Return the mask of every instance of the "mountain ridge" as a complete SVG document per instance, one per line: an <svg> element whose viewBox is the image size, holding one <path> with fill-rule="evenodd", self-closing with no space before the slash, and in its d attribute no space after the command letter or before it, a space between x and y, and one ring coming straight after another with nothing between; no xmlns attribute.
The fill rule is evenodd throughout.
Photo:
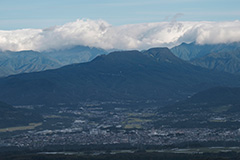
<svg viewBox="0 0 240 160"><path fill-rule="evenodd" d="M124 51L113 52L107 55L99 56L90 62L70 65L57 69L40 72L21 74L0 79L0 99L11 104L37 104L52 103L56 104L61 102L68 103L77 103L80 101L107 101L130 100L156 100L162 103L183 99L192 94L201 90L215 86L221 85L240 86L240 77L225 73L223 74L192 65L178 58L171 54L166 59L162 58L162 61L151 56L153 50L149 49L143 53L138 51ZM161 55L162 50L160 49L157 55ZM170 58L171 63L168 62Z"/></svg>
<svg viewBox="0 0 240 160"><path fill-rule="evenodd" d="M195 59L191 61L192 64L206 68L215 70L227 72L235 74L240 74L240 48L236 50L228 52L211 53L200 58Z"/></svg>
<svg viewBox="0 0 240 160"><path fill-rule="evenodd" d="M223 52L235 51L235 50L240 48L240 42L229 43L219 44L206 44L204 45L198 44L195 42L194 42L187 44L188 43L183 43L178 46L171 48L171 50L174 54L175 55L180 58L187 61L196 59L204 56L214 52L214 53Z"/></svg>
<svg viewBox="0 0 240 160"><path fill-rule="evenodd" d="M45 52L40 52L29 50L16 52L8 51L0 52L0 77L4 77L15 74L24 73L34 72L39 71L43 71L49 69L55 69L69 64L85 62L89 61L96 57L98 55L102 54L106 54L108 53L104 50L97 48L92 47L92 48L84 46L76 46L74 47L61 50L53 50Z"/></svg>

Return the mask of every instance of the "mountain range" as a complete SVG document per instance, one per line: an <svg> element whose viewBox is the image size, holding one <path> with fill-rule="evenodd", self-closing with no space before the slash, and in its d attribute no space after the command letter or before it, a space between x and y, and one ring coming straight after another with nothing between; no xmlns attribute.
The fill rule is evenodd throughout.
<svg viewBox="0 0 240 160"><path fill-rule="evenodd" d="M0 79L0 100L12 104L46 104L69 103L77 103L83 101L116 101L127 100L140 101L153 100L163 104L183 99L199 91L216 86L240 86L240 76L213 71L193 65L174 56L170 50L166 48L153 48L143 52L135 51L123 51L113 52L107 55L102 55L97 57L90 62L70 65L57 69L38 72L15 75Z"/></svg>
<svg viewBox="0 0 240 160"><path fill-rule="evenodd" d="M16 52L8 51L0 52L0 77L4 77L6 76L15 74L32 72L41 71L49 69L55 69L65 65L76 63L86 62L91 60L97 56L97 55L106 54L108 53L104 50L96 48L92 48L83 46L76 46L74 47L61 50L54 50L41 52L33 51L22 51Z"/></svg>
<svg viewBox="0 0 240 160"><path fill-rule="evenodd" d="M184 43L171 49L171 50L176 56L193 64L199 66L213 70L232 73L235 74L239 74L240 72L240 42L234 42L236 43L225 44L205 45L199 45L195 43L192 43L188 44Z"/></svg>
<svg viewBox="0 0 240 160"><path fill-rule="evenodd" d="M73 47L67 48L60 50L52 50L40 52L34 51L22 51L16 52L8 51L0 52L0 77L4 77L15 74L42 71L50 69L55 69L70 64L86 62L90 61L99 55L108 54L108 52L102 49L98 48L83 46L75 46ZM188 61L195 65L210 69L232 73L240 73L239 63L240 47L240 43L238 42L226 44L202 45L197 44L194 42L189 44L183 42L181 45L173 47L171 50L175 55L181 59Z"/></svg>
<svg viewBox="0 0 240 160"><path fill-rule="evenodd" d="M240 48L234 51L213 53L211 53L209 54L200 58L192 60L191 63L195 65L210 69L227 72L235 74L240 74Z"/></svg>
<svg viewBox="0 0 240 160"><path fill-rule="evenodd" d="M173 47L171 50L174 54L175 55L180 58L188 61L196 59L202 57L211 53L227 52L231 52L236 50L240 48L240 42L229 43L219 44L206 44L204 45L198 44L195 42L193 42L188 44L186 43L182 43L181 45Z"/></svg>

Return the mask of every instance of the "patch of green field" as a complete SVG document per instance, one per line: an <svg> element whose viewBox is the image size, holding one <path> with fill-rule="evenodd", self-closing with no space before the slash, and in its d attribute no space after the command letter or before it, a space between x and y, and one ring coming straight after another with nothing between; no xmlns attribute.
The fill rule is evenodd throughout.
<svg viewBox="0 0 240 160"><path fill-rule="evenodd" d="M14 127L4 128L0 129L0 132L10 132L24 130L30 130L42 125L42 123L29 123L29 125L27 126L22 126Z"/></svg>
<svg viewBox="0 0 240 160"><path fill-rule="evenodd" d="M70 118L66 116L52 115L44 115L43 117L46 119L57 119Z"/></svg>
<svg viewBox="0 0 240 160"><path fill-rule="evenodd" d="M152 120L147 119L133 118L129 118L128 123L142 123L151 122Z"/></svg>
<svg viewBox="0 0 240 160"><path fill-rule="evenodd" d="M157 114L151 113L128 113L128 116L131 117L152 117L156 115Z"/></svg>
<svg viewBox="0 0 240 160"><path fill-rule="evenodd" d="M141 129L143 127L139 124L127 124L123 127L126 129Z"/></svg>
<svg viewBox="0 0 240 160"><path fill-rule="evenodd" d="M212 119L208 121L211 122L218 123L222 123L226 122L226 119Z"/></svg>
<svg viewBox="0 0 240 160"><path fill-rule="evenodd" d="M231 104L229 105L225 105L211 108L212 112L219 113L225 112L229 110L232 106Z"/></svg>
<svg viewBox="0 0 240 160"><path fill-rule="evenodd" d="M123 122L122 125L123 125L125 129L140 129L142 128L142 124L153 121L149 119L134 118L129 118Z"/></svg>
<svg viewBox="0 0 240 160"><path fill-rule="evenodd" d="M201 148L184 148L182 149L178 148L162 150L146 150L146 152L155 152L172 153L177 153L192 154L201 153L199 154L204 153L212 153L229 152L238 152L238 153L240 152L240 148L238 147L203 147Z"/></svg>

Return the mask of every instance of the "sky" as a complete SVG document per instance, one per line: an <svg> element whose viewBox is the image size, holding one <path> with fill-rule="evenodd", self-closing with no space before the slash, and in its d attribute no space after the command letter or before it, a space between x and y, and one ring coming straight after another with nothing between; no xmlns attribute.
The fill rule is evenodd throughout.
<svg viewBox="0 0 240 160"><path fill-rule="evenodd" d="M240 0L0 0L0 30L10 30L28 28L46 28L51 26L60 25L80 19L85 18L95 20L102 19L113 25L118 25L142 23L157 22L165 21L173 19L177 15L178 20L185 21L231 21L238 20L240 16Z"/></svg>
<svg viewBox="0 0 240 160"><path fill-rule="evenodd" d="M240 4L240 0L143 0L49 0L0 0L0 50L11 50L15 51L26 50L36 50L40 51L44 50L55 49L77 45L84 45L106 49L145 49L150 47L161 46L171 47L179 44L183 42L190 42L195 41L200 44L219 43L228 43L240 41L240 12L239 8Z"/></svg>

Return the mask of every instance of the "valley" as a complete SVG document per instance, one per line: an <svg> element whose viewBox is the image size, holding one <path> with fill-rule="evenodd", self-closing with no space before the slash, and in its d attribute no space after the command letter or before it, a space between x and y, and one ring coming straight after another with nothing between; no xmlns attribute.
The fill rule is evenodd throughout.
<svg viewBox="0 0 240 160"><path fill-rule="evenodd" d="M159 107L157 103L121 102L116 102L97 102L81 103L75 106L61 104L58 106L49 108L50 112L42 111L43 120L41 125L30 128L25 128L26 131L9 130L9 135L4 132L0 133L1 142L0 146L11 147L19 147L34 150L52 148L51 146L58 146L56 151L61 150L68 145L73 149L79 146L87 146L91 145L95 146L110 145L122 146L137 148L149 148L180 147L195 147L193 146L212 147L237 147L240 143L240 112L227 113L225 110L221 112L213 110L212 112L204 111L199 112L197 108L193 109L188 109L187 112L183 111L178 113L177 111L164 111L164 107ZM37 110L42 110L37 106L31 106ZM128 106L137 106L130 108Z"/></svg>

